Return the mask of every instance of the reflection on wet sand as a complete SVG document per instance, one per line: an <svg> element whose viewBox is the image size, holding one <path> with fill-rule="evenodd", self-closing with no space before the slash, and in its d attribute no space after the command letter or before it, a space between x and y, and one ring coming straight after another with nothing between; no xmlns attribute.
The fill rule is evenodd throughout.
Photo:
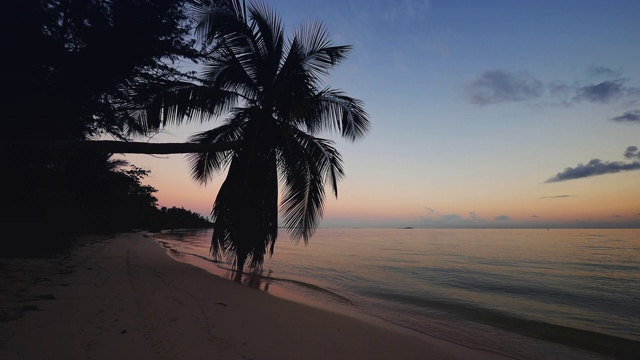
<svg viewBox="0 0 640 360"><path fill-rule="evenodd" d="M225 268L226 272L224 277L230 280L242 283L244 285L252 288L261 290L268 293L269 292L269 288L273 280L272 280L271 276L273 272L271 269L267 270L267 274L265 276L265 269L255 269L249 272L245 272L238 274L236 270Z"/></svg>

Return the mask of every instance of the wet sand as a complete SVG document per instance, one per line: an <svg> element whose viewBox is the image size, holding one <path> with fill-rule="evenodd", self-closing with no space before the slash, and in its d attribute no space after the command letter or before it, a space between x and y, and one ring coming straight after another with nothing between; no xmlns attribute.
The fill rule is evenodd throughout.
<svg viewBox="0 0 640 360"><path fill-rule="evenodd" d="M0 359L462 359L499 359L498 355L474 350L391 326L378 326L355 318L279 298L213 275L202 269L173 260L159 244L139 233L129 233L90 241L78 248L72 256L49 260L1 259Z"/></svg>

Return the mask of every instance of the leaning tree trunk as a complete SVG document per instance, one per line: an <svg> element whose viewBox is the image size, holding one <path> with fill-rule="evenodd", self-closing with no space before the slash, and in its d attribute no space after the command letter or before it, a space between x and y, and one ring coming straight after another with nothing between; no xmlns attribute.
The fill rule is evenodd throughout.
<svg viewBox="0 0 640 360"><path fill-rule="evenodd" d="M105 153L155 154L171 154L226 151L236 148L240 143L236 141L221 143L206 144L196 143L155 143L114 141L102 140L86 141L62 141L40 142L20 142L4 143L1 146L9 150L17 151L26 149L30 150L61 151L97 151Z"/></svg>

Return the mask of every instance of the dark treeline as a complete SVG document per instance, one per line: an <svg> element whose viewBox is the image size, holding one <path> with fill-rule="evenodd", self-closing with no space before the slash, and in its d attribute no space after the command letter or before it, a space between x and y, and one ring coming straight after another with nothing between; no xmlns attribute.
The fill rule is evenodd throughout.
<svg viewBox="0 0 640 360"><path fill-rule="evenodd" d="M153 194L158 191L151 186L142 184L142 179L149 175L149 171L133 166L108 172L92 186L104 190L98 191L91 187L78 191L79 199L74 208L77 212L72 218L76 223L72 228L86 232L96 232L128 231L134 229L157 231L168 229L203 228L211 227L212 223L201 215L183 208L173 207L158 207L157 199ZM88 211L83 211L88 208L82 203L82 199L88 199L101 205L96 209L92 209L90 205Z"/></svg>
<svg viewBox="0 0 640 360"><path fill-rule="evenodd" d="M169 208L163 207L159 209L154 218L155 226L151 226L150 229L157 231L168 229L168 230L181 229L204 228L212 227L213 224L206 218L198 214L183 208L173 207Z"/></svg>
<svg viewBox="0 0 640 360"><path fill-rule="evenodd" d="M172 82L190 78L191 74L181 70L176 61L196 62L200 56L191 37L192 25L189 15L189 0L22 0L0 2L0 15L4 38L2 45L4 91L0 101L3 110L0 161L3 166L2 224L5 232L20 229L15 236L5 238L0 254L15 248L30 254L46 253L61 247L76 234L83 232L124 230L149 227L160 228L179 212L184 219L188 217L183 210L158 209L153 187L141 185L140 180L149 173L144 170L113 159L112 154L92 151L47 150L16 146L20 143L90 140L106 135L125 142L135 135L144 135L148 128L144 111L154 92ZM198 220L189 223L205 224Z"/></svg>

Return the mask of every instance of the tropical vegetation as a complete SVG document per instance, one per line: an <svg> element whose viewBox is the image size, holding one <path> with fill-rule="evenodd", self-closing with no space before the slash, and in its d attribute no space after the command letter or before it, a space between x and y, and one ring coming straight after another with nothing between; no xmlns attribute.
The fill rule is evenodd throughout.
<svg viewBox="0 0 640 360"><path fill-rule="evenodd" d="M0 98L0 105L3 109L0 160L3 166L4 195L0 197L0 206L6 210L0 220L5 228L29 229L19 236L8 239L14 244L3 249L21 246L37 252L65 242L75 232L104 229L113 224L134 224L129 210L136 197L134 193L128 194L130 201L123 196L103 197L125 188L127 174L116 171L121 167L112 162L109 150L78 150L40 146L36 144L91 140L107 135L119 140L129 140L131 136L148 130L141 118L144 107L139 89L153 89L160 84L192 76L175 65L179 61L197 61L200 56L191 38L192 26L186 0L21 0L0 2L0 18L6 35L2 44L4 69L3 82L5 90Z"/></svg>
<svg viewBox="0 0 640 360"><path fill-rule="evenodd" d="M229 257L241 273L245 263L259 269L267 253L272 255L281 220L294 239L308 241L323 214L326 184L337 197L337 183L344 175L341 158L332 141L319 137L320 132L336 132L352 142L364 136L370 124L362 102L322 83L331 70L344 60L352 47L333 45L326 29L320 22L302 25L287 38L279 17L263 3L234 0L26 0L0 3L3 24L19 36L9 37L5 45L6 74L4 84L8 91L0 99L4 113L0 160L8 171L5 181L7 192L0 205L11 212L2 217L2 225L30 229L22 239L26 247L44 248L66 237L69 232L163 226L150 220L185 211L157 208L155 189L140 182L149 172L112 159L113 152L168 153L187 153L194 180L204 183L225 170L227 175L214 202L211 252L216 258ZM220 119L220 126L195 135L185 144L147 144L130 142L136 134L149 136L167 125ZM184 71L183 64L203 62L203 72ZM92 142L107 135L122 142Z"/></svg>

